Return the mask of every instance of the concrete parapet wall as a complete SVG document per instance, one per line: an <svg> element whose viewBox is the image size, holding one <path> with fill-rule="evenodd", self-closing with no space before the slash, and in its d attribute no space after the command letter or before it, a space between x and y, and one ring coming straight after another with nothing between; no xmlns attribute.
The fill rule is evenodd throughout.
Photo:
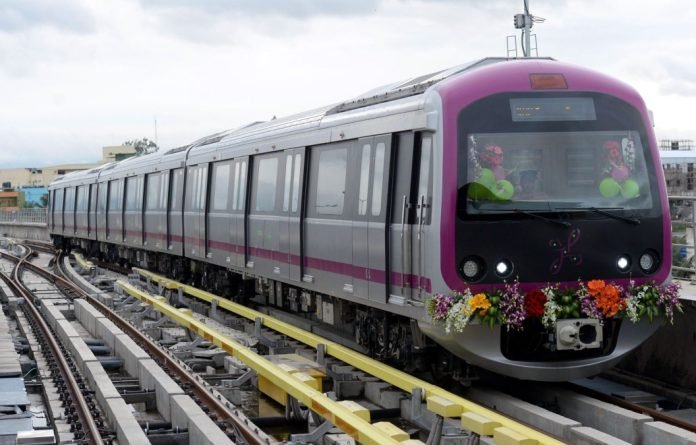
<svg viewBox="0 0 696 445"><path fill-rule="evenodd" d="M43 224L24 224L16 223L0 222L0 235L1 235L13 238L22 239L46 241L50 241L50 238L47 225Z"/></svg>

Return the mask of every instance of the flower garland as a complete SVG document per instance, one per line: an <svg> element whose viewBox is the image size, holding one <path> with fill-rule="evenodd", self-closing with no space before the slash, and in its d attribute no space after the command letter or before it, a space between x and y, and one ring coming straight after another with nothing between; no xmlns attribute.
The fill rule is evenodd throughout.
<svg viewBox="0 0 696 445"><path fill-rule="evenodd" d="M437 294L426 301L426 311L434 321L443 323L446 333L461 333L468 324L475 320L490 327L501 325L510 330L522 330L526 321L538 319L545 328L554 329L559 319L576 318L588 318L597 319L602 325L606 320L625 318L635 323L646 317L651 321L661 316L673 324L675 311L683 312L679 297L680 284L675 282L663 285L653 283L638 285L631 279L627 287L600 280L591 280L586 283L578 280L578 287L561 289L558 285L550 285L545 288L522 292L519 283L516 279L512 284L506 283L503 289L491 292L474 294L468 289L461 292L455 291L448 295Z"/></svg>

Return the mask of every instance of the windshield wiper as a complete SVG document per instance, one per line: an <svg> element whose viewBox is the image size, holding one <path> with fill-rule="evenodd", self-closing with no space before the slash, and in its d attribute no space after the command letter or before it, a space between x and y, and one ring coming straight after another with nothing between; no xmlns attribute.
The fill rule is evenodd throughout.
<svg viewBox="0 0 696 445"><path fill-rule="evenodd" d="M602 208L592 207L559 207L554 210L562 210L589 211L614 219L626 222L635 225L641 224L641 220L638 218L633 218L615 214L607 211L608 210L624 210L623 208L619 207Z"/></svg>
<svg viewBox="0 0 696 445"><path fill-rule="evenodd" d="M560 225L568 229L571 225L568 221L562 221L549 218L527 211L519 209L512 209L512 212L522 214L528 216L557 225Z"/></svg>
<svg viewBox="0 0 696 445"><path fill-rule="evenodd" d="M641 220L637 218L631 218L619 215L606 211L607 210L623 210L623 208L609 208L605 209L593 207L586 208L595 213L615 219L619 220L635 225L639 225L641 222Z"/></svg>

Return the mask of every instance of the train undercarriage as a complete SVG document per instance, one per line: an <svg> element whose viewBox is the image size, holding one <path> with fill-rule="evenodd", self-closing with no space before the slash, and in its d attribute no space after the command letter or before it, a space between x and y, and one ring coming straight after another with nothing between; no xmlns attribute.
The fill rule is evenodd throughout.
<svg viewBox="0 0 696 445"><path fill-rule="evenodd" d="M78 248L90 257L126 268L135 266L153 271L244 305L261 306L280 310L333 334L333 340L360 351L378 360L415 374L430 373L434 379L441 381L445 379L467 386L478 377L476 370L426 337L420 330L415 320L381 310L263 277L240 273L218 266L186 258L90 240L54 237L54 245L64 250Z"/></svg>

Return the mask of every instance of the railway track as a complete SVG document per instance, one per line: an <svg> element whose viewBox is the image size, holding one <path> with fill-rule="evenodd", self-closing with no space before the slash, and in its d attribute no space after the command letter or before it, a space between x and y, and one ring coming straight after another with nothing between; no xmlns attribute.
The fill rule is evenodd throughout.
<svg viewBox="0 0 696 445"><path fill-rule="evenodd" d="M655 441L653 437L670 438L675 433L672 429L661 436L646 428L657 424L677 425L684 433L692 428L659 416L643 419L641 426L646 432L623 438L615 431L601 431L601 427L586 420L580 422L559 415L560 409L544 409L530 405L524 413L519 412L525 401L478 387L462 394L452 394L431 383L420 381L397 370L382 368L363 356L282 321L199 290L140 269L134 269L138 276L131 275L129 283L122 279L116 286L127 300L130 310L124 311L122 301L120 314L112 314L123 319L124 326L135 331L151 331L156 321L148 320L155 308L186 329L192 338L199 337L209 344L219 347L243 365L239 351L244 349L219 335L216 318L252 333L260 338L260 348L281 351L286 347L292 348L325 370L322 380L333 381L333 387L347 387L354 382L350 376L372 381L388 389L392 397L408 400L391 409L367 409L369 414L393 417L407 405L422 418L411 415L400 425L410 438L418 436L429 444L439 440L443 444L458 440L480 441L487 443L560 443L557 438L573 443L591 438L596 443L665 443L670 441ZM298 407L297 401L312 408L319 391L309 392L296 382L298 372L283 366L262 365L267 371L253 369L268 391L281 391L287 396L286 415ZM323 408L331 426L338 425L358 442L387 444L394 440L378 435L366 436L366 426L322 399L317 399ZM481 408L462 396L489 406L487 416L468 416L478 419L481 434L464 435L459 420L463 413L482 413ZM508 423L510 431L518 433L516 442L494 436L491 429L483 429L484 425L494 425L501 420ZM213 399L220 398L219 386L202 383L217 381L211 376L200 375L193 380L201 382L204 394L214 394ZM144 335L163 356L157 361L182 364L171 352ZM88 292L85 298L95 302L102 314L114 313L109 307ZM322 425L321 415L309 416L310 423ZM619 404L593 397L591 399L620 409ZM307 435L286 436L299 442L310 440ZM253 426L247 417L247 426L258 433L260 427ZM183 311L167 302L195 310ZM519 420L513 421L499 414L503 413ZM190 375L190 368L183 364L182 369ZM221 421L221 416L211 410L216 420ZM273 423L271 418L253 420ZM205 312L211 316L196 315L196 311ZM260 358L246 358L246 362L254 362ZM240 434L239 439L255 444ZM299 422L307 422L306 412ZM81 259L82 267L91 267ZM644 407L637 407L637 411L646 412ZM284 422L294 423L289 416ZM55 263L62 268L63 260ZM271 436L266 443L274 442ZM141 304L133 305L138 299Z"/></svg>
<svg viewBox="0 0 696 445"><path fill-rule="evenodd" d="M94 413L94 402L91 397L85 395L81 387L82 381L75 377L75 365L66 355L65 347L61 345L52 329L45 321L36 307L32 291L24 285L21 276L24 268L31 264L27 260L32 254L32 250L27 249L26 253L20 257L15 257L0 251L1 257L17 262L10 276L0 273L1 277L16 296L20 296L25 300L21 307L40 337L42 345L46 345L50 351L52 364L51 368L57 370L60 375L54 375L54 380L61 380L65 383L59 386L68 417L71 421L73 432L76 440L85 441L90 444L99 445L105 443L102 439L102 430L95 420Z"/></svg>

